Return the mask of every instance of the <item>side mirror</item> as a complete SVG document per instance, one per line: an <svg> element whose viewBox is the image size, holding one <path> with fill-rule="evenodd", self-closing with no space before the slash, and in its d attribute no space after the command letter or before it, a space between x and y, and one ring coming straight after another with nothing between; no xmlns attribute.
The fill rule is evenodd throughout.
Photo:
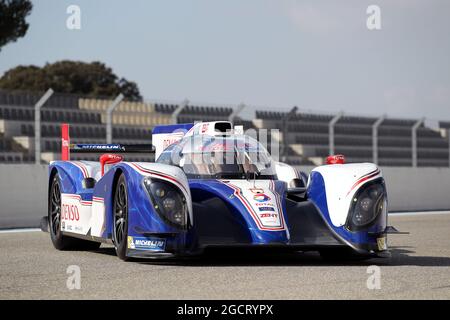
<svg viewBox="0 0 450 320"><path fill-rule="evenodd" d="M332 164L343 164L345 163L345 159L344 155L337 154L339 155L331 155L326 158L326 163L327 165Z"/></svg>
<svg viewBox="0 0 450 320"><path fill-rule="evenodd" d="M104 174L104 168L106 164L114 164L122 161L123 159L124 158L120 155L114 154L103 154L99 159L101 166L101 176L105 175Z"/></svg>
<svg viewBox="0 0 450 320"><path fill-rule="evenodd" d="M287 197L291 199L291 200L298 201L306 200L306 195L307 197L306 191L306 187L292 187L287 189Z"/></svg>

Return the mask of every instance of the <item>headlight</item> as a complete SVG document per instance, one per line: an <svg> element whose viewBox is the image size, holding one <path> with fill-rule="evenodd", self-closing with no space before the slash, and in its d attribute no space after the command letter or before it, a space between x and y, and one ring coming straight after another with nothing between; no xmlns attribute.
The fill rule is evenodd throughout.
<svg viewBox="0 0 450 320"><path fill-rule="evenodd" d="M385 214L387 209L387 202L384 182L382 179L378 179L363 186L354 196L350 208L349 218L347 222L347 226L349 230L354 231L368 226L375 221L380 214Z"/></svg>
<svg viewBox="0 0 450 320"><path fill-rule="evenodd" d="M155 209L160 216L169 224L181 228L185 228L187 224L187 208L185 196L182 193L177 187L170 183L162 180L147 177L142 181L149 195Z"/></svg>

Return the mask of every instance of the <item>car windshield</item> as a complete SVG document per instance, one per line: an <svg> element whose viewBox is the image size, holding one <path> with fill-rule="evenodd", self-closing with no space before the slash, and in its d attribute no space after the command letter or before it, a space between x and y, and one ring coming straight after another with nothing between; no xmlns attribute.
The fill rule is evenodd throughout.
<svg viewBox="0 0 450 320"><path fill-rule="evenodd" d="M179 166L183 169L188 178L199 179L274 179L276 176L273 163L270 156L265 147L256 140L248 136L238 135L215 136L199 135L185 138L179 142L169 147L162 153L157 162L170 164Z"/></svg>

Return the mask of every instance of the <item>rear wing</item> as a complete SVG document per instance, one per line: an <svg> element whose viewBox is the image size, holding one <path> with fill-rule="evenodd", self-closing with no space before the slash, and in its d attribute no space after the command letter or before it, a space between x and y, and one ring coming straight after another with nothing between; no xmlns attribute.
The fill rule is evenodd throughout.
<svg viewBox="0 0 450 320"><path fill-rule="evenodd" d="M188 132L193 128L194 124L189 123L187 124L163 125L155 126L152 131L152 142L154 146L155 150L155 159L157 159L164 149L165 149L170 145L182 139L186 134Z"/></svg>
<svg viewBox="0 0 450 320"><path fill-rule="evenodd" d="M162 152L170 145L186 137L194 135L212 135L223 134L232 130L232 124L228 121L211 121L209 122L203 122L167 125L161 125L153 127L152 136L152 142L155 148L155 158L157 159ZM243 134L243 126L236 126L234 133Z"/></svg>
<svg viewBox="0 0 450 320"><path fill-rule="evenodd" d="M153 153L154 149L153 145L149 144L148 145L144 144L70 144L70 152L77 153L99 153L103 152L124 153Z"/></svg>
<svg viewBox="0 0 450 320"><path fill-rule="evenodd" d="M70 153L102 153L106 152L119 153L154 153L156 148L151 144L70 144L69 124L65 123L61 125L62 141L61 160L66 161L70 160Z"/></svg>

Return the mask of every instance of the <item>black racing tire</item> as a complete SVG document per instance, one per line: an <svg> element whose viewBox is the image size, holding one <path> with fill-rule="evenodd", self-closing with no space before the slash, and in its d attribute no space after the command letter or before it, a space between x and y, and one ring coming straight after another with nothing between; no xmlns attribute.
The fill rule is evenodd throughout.
<svg viewBox="0 0 450 320"><path fill-rule="evenodd" d="M114 224L113 231L113 241L117 255L120 259L126 261L130 258L125 254L127 253L128 237L128 197L127 186L125 177L122 173L118 179L114 189L113 208L113 220Z"/></svg>
<svg viewBox="0 0 450 320"><path fill-rule="evenodd" d="M100 247L100 243L91 241L74 238L62 234L61 229L61 186L58 172L52 177L48 198L48 216L50 237L54 247L59 250L95 250Z"/></svg>
<svg viewBox="0 0 450 320"><path fill-rule="evenodd" d="M322 259L328 262L340 262L359 261L363 261L372 258L371 256L358 254L350 249L346 249L337 248L333 249L324 249L319 251L319 253Z"/></svg>

